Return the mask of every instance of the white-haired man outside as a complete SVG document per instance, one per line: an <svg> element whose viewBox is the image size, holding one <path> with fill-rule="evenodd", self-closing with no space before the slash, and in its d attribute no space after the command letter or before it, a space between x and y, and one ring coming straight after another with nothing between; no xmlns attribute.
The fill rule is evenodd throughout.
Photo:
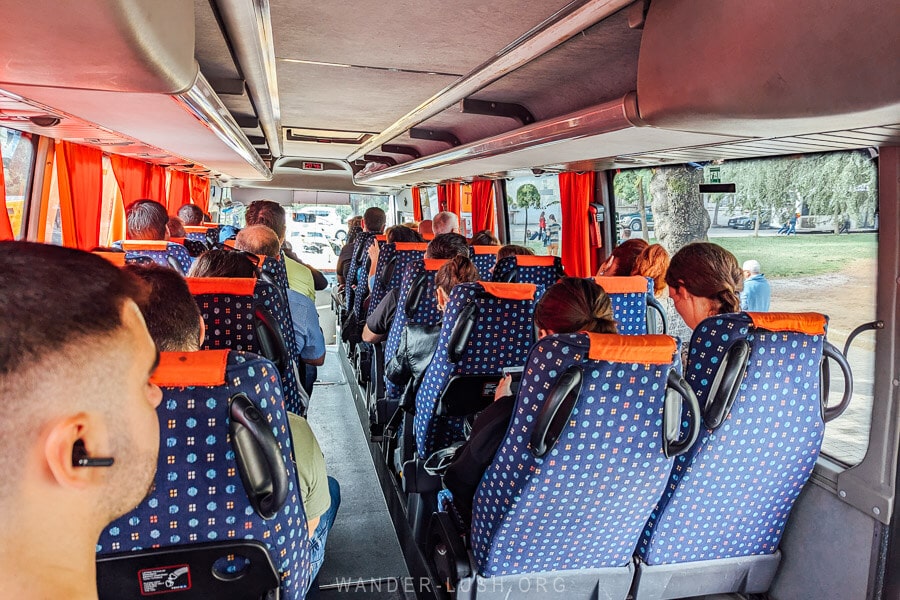
<svg viewBox="0 0 900 600"><path fill-rule="evenodd" d="M740 294L741 305L741 309L746 311L761 312L765 312L769 310L771 292L769 283L761 272L761 267L759 262L755 260L747 260L743 264L744 287Z"/></svg>
<svg viewBox="0 0 900 600"><path fill-rule="evenodd" d="M435 215L432 221L433 231L435 235L439 235L449 233L460 233L459 222L457 215L448 211L443 211Z"/></svg>

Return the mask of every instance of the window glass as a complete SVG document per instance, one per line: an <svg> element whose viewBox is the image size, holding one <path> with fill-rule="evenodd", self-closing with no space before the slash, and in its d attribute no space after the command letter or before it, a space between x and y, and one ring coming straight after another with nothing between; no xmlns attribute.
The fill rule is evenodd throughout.
<svg viewBox="0 0 900 600"><path fill-rule="evenodd" d="M34 160L34 147L31 134L11 129L0 127L0 152L5 183L5 196L6 206L14 236L21 240L24 235L24 212Z"/></svg>
<svg viewBox="0 0 900 600"><path fill-rule="evenodd" d="M507 181L507 206L510 224L509 243L523 245L531 249L538 255L561 255L562 236L560 194L558 176L548 174L540 177L532 176L517 177Z"/></svg>
<svg viewBox="0 0 900 600"><path fill-rule="evenodd" d="M739 261L757 260L771 288L771 311L814 311L829 315L828 340L840 349L854 327L874 320L877 266L877 168L868 151L845 152L725 162L698 168L634 169L616 174L614 184L619 238L643 236L639 205L643 193L648 226L647 239L653 244L658 233L669 250L666 214L690 205L685 196L672 195L668 190L696 187L672 185L677 182L735 183L735 193L694 195L693 201L699 212L693 222L704 223L703 212L710 226L699 234L731 251ZM874 363L874 334L866 333L856 339L847 354L854 374L854 396L846 413L827 424L822 452L851 466L863 459L868 443L873 395ZM832 368L830 405L838 403L843 384L838 368Z"/></svg>

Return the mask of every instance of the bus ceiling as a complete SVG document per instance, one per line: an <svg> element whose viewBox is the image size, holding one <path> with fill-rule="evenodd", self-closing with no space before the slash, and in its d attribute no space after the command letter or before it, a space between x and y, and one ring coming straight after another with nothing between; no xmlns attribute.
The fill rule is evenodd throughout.
<svg viewBox="0 0 900 600"><path fill-rule="evenodd" d="M539 167L545 171L602 169L891 145L900 143L900 79L885 74L900 72L900 57L892 45L900 36L900 23L892 0L837 0L825 12L817 0L746 2L731 0L702 6L671 0L459 0L449 14L413 0L398 0L390 4L326 3L298 0L84 0L74 4L35 0L7 3L0 27L0 124L186 170L206 170L227 185L375 193L404 185L483 176L507 176ZM329 164L323 169L303 169L303 162Z"/></svg>

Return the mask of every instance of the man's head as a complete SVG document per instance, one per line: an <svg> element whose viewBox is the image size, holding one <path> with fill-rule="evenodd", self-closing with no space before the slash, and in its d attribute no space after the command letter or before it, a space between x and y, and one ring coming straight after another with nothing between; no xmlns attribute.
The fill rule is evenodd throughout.
<svg viewBox="0 0 900 600"><path fill-rule="evenodd" d="M158 355L137 306L146 292L140 281L98 256L62 247L24 242L4 242L0 244L0 308L4 321L0 329L0 401L8 405L0 425L0 462L5 476L0 481L0 537L18 539L18 543L42 544L52 553L55 541L27 539L22 529L57 526L55 533L90 550L104 525L136 506L146 494L154 476L159 445L159 432L156 411L162 392L149 381ZM72 459L80 455L115 458L112 466L101 468L79 467Z"/></svg>
<svg viewBox="0 0 900 600"><path fill-rule="evenodd" d="M186 237L186 232L184 228L184 224L179 217L170 217L166 227L169 238L182 238Z"/></svg>
<svg viewBox="0 0 900 600"><path fill-rule="evenodd" d="M160 351L192 352L200 350L205 332L205 327L199 308L193 298L183 277L170 268L155 265L127 265L125 270L143 280L149 287L149 296L138 304L151 337Z"/></svg>
<svg viewBox="0 0 900 600"><path fill-rule="evenodd" d="M453 212L443 211L435 215L432 222L433 231L435 235L439 235L449 233L460 233L458 217Z"/></svg>
<svg viewBox="0 0 900 600"><path fill-rule="evenodd" d="M203 211L196 205L188 203L181 206L178 211L177 216L183 221L184 225L191 226L196 226L201 225L205 217Z"/></svg>
<svg viewBox="0 0 900 600"><path fill-rule="evenodd" d="M167 226L169 219L166 209L163 205L155 201L147 199L133 201L126 209L127 238L134 240L163 240L168 239Z"/></svg>
<svg viewBox="0 0 900 600"><path fill-rule="evenodd" d="M455 233L446 233L437 236L429 242L425 254L425 258L444 259L450 259L457 255L469 257L469 249L466 240L462 235Z"/></svg>
<svg viewBox="0 0 900 600"><path fill-rule="evenodd" d="M281 245L277 236L273 230L264 225L251 225L241 230L238 234L235 240L235 248L241 250L255 254L276 258L280 257Z"/></svg>
<svg viewBox="0 0 900 600"><path fill-rule="evenodd" d="M386 222L386 215L384 211L377 207L370 207L363 214L362 224L365 231L378 234L383 233Z"/></svg>
<svg viewBox="0 0 900 600"><path fill-rule="evenodd" d="M286 214L284 208L276 202L268 200L255 200L247 208L245 213L246 225L265 225L275 232L278 237L279 243L283 243L286 233Z"/></svg>
<svg viewBox="0 0 900 600"><path fill-rule="evenodd" d="M743 274L745 279L749 278L755 275L759 275L761 272L761 266L759 262L755 260L751 259L744 262L742 266Z"/></svg>

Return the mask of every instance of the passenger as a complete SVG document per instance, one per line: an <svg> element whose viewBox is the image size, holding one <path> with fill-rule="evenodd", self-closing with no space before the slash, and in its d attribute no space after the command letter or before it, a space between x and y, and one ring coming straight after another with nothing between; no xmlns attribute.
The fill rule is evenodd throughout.
<svg viewBox="0 0 900 600"><path fill-rule="evenodd" d="M408 407L414 406L416 393L426 370L431 361L436 348L441 328L441 323L430 325L409 324L404 330L396 353L385 367L385 376L393 383L404 390L402 404ZM453 287L460 283L477 281L479 276L477 269L468 257L456 254L435 273L435 291L438 311L444 311Z"/></svg>
<svg viewBox="0 0 900 600"><path fill-rule="evenodd" d="M167 227L166 227L169 238L185 238L187 234L184 227L184 224L180 218L176 217L170 217L167 223Z"/></svg>
<svg viewBox="0 0 900 600"><path fill-rule="evenodd" d="M196 259L188 273L188 277L196 277L215 278L219 277L244 278L254 278L259 276L259 270L254 261L256 257L243 252L237 252L225 249L215 249L203 253Z"/></svg>
<svg viewBox="0 0 900 600"><path fill-rule="evenodd" d="M286 256L284 261L289 287L300 293L305 295L315 302L316 291L325 289L328 285L327 280L322 273L310 266L298 260L296 256L292 258ZM284 243L286 232L286 216L284 208L276 202L268 200L256 200L246 207L245 217L247 225L265 225L274 231L278 237L280 245Z"/></svg>
<svg viewBox="0 0 900 600"><path fill-rule="evenodd" d="M635 262L639 254L650 245L641 238L636 238L624 241L614 248L611 254L608 258L600 267L597 273L598 276L628 276L632 274Z"/></svg>
<svg viewBox="0 0 900 600"><path fill-rule="evenodd" d="M549 220L547 225L545 238L548 254L555 256L559 256L559 248L561 233L561 226L558 222L555 216L551 214L548 218Z"/></svg>
<svg viewBox="0 0 900 600"><path fill-rule="evenodd" d="M362 221L362 216L354 216L347 220L348 234L346 241L339 254L336 266L336 273L339 286L343 286L346 278L346 271L349 267L357 235L362 231L361 223Z"/></svg>
<svg viewBox="0 0 900 600"><path fill-rule="evenodd" d="M196 204L186 203L179 208L177 215L183 222L187 226L198 226L203 223L205 216L202 210Z"/></svg>
<svg viewBox="0 0 900 600"><path fill-rule="evenodd" d="M386 243L423 243L424 241L417 231L402 225L396 225L386 229L385 234ZM377 268L377 264L380 251L380 247L377 241L369 247L368 252L370 262L369 273L369 287L370 293L373 288L374 278Z"/></svg>
<svg viewBox="0 0 900 600"><path fill-rule="evenodd" d="M468 440L456 451L454 460L443 476L443 485L453 493L454 505L467 525L470 521L475 493L486 469L491 463L507 432L517 396L511 394L511 377L507 375L500 382L495 392L495 401L477 416ZM613 316L611 300L605 291L591 279L565 277L548 289L535 306L535 324L540 338L556 333L568 333L582 331L597 333L616 333L616 325Z"/></svg>
<svg viewBox="0 0 900 600"><path fill-rule="evenodd" d="M155 201L147 199L133 201L126 209L126 235L128 240L168 240L167 226L169 219L165 206Z"/></svg>
<svg viewBox="0 0 900 600"><path fill-rule="evenodd" d="M326 350L324 336L320 327L318 312L314 303L307 297L291 289L287 289L287 298L300 358L305 364L316 367L324 364ZM276 233L264 225L254 225L245 228L239 233L235 241L235 249L280 260L278 239ZM307 369L306 391L311 394L312 388L311 382L315 381L315 369Z"/></svg>
<svg viewBox="0 0 900 600"><path fill-rule="evenodd" d="M0 394L5 410L0 423L0 458L4 470L0 488L0 564L4 598L97 599L95 544L106 524L138 506L153 483L161 437L156 410L163 395L150 380L159 356L137 307L146 291L140 282L99 256L65 247L12 241L0 243Z"/></svg>
<svg viewBox="0 0 900 600"><path fill-rule="evenodd" d="M399 291L392 288L367 319L362 334L362 340L371 343L378 343L386 337L389 331L396 311ZM458 255L468 257L468 246L464 237L459 234L450 233L437 236L428 244L424 257L438 259L448 259Z"/></svg>
<svg viewBox="0 0 900 600"><path fill-rule="evenodd" d="M205 332L205 325L198 307L183 278L172 270L155 265L131 265L124 268L150 285L150 295L139 305L151 335L160 351L195 352L201 348ZM327 475L324 458L316 438L305 419L289 412L288 417L301 496L306 514L308 531L311 542L313 579L323 561L325 543L340 504L340 488L337 481ZM209 253L230 254L232 259L240 257L249 263L240 253L221 250L216 250ZM269 230L271 237L268 242L277 250L277 236ZM261 225L245 229L261 228L268 229ZM296 295L308 301L303 295Z"/></svg>
<svg viewBox="0 0 900 600"><path fill-rule="evenodd" d="M439 235L449 233L460 233L459 222L457 215L448 211L443 211L435 215L432 222L433 231L435 235Z"/></svg>
<svg viewBox="0 0 900 600"><path fill-rule="evenodd" d="M535 255L534 251L524 246L513 244L508 244L501 247L497 255L497 261L499 261L510 256L523 255Z"/></svg>
<svg viewBox="0 0 900 600"><path fill-rule="evenodd" d="M421 235L434 235L433 221L429 219L426 219L419 222L419 228L418 230Z"/></svg>
<svg viewBox="0 0 900 600"><path fill-rule="evenodd" d="M742 271L735 257L722 247L708 242L695 242L682 247L672 258L666 276L670 296L676 310L683 319L687 327L692 330L705 318L718 314L740 312L740 301L739 294L743 286ZM689 344L689 335L682 340L682 357L686 361Z"/></svg>
<svg viewBox="0 0 900 600"><path fill-rule="evenodd" d="M743 276L744 278L743 289L740 294L741 310L760 312L769 312L771 291L769 282L761 272L761 266L759 262L755 260L748 260L743 263Z"/></svg>
<svg viewBox="0 0 900 600"><path fill-rule="evenodd" d="M474 235L471 241L471 245L475 246L479 245L492 246L501 246L500 242L491 230L482 230Z"/></svg>
<svg viewBox="0 0 900 600"><path fill-rule="evenodd" d="M654 244L646 247L639 253L634 262L634 265L630 274L638 276L648 277L652 278L654 285L654 295L659 299L666 297L666 291L667 285L665 281L665 275L670 263L670 257L667 251L659 244Z"/></svg>

